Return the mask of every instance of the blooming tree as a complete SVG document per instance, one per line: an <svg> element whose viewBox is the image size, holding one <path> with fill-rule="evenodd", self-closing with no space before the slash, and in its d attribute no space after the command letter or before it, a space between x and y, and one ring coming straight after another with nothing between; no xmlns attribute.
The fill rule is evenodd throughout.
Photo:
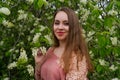
<svg viewBox="0 0 120 80"><path fill-rule="evenodd" d="M50 1L42 0L1 0L0 3L0 56L0 67L1 65L0 74L0 79L3 80L19 80L17 79L24 80L34 80L34 68L35 64L34 61L34 57L36 54L38 49L41 48L43 53L46 53L46 51L52 43L51 30L51 26L52 22L53 14L56 10L57 9L63 6L67 6L73 9L78 16L81 24L83 28L83 35L86 39L86 41L88 44L89 51L92 61L94 68L94 72L88 74L89 79L92 80L119 80L120 78L120 25L120 1L118 0L75 0L77 1L69 0L48 0Z"/></svg>

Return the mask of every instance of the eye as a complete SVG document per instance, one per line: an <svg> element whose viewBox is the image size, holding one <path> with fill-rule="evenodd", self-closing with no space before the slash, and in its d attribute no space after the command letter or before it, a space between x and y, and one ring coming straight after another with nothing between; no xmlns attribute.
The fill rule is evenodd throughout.
<svg viewBox="0 0 120 80"><path fill-rule="evenodd" d="M57 25L61 24L58 22L53 23L56 25Z"/></svg>
<svg viewBox="0 0 120 80"><path fill-rule="evenodd" d="M67 22L62 23L66 26L68 26L70 24Z"/></svg>
<svg viewBox="0 0 120 80"><path fill-rule="evenodd" d="M57 25L59 25L61 23L57 20L55 20L54 24Z"/></svg>

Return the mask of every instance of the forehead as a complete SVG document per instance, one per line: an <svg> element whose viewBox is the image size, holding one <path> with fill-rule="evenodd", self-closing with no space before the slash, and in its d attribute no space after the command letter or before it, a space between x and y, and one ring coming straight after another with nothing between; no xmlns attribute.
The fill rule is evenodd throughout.
<svg viewBox="0 0 120 80"><path fill-rule="evenodd" d="M56 20L68 20L68 18L67 14L63 11L60 11L56 14L55 19Z"/></svg>

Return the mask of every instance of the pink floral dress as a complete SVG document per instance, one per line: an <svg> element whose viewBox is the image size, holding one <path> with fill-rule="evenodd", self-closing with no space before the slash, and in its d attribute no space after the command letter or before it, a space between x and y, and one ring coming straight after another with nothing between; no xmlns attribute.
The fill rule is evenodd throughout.
<svg viewBox="0 0 120 80"><path fill-rule="evenodd" d="M63 66L61 62L60 64L60 59L52 52L54 51L50 51L51 53L49 54L52 54L50 58L48 58L42 66L41 68L41 72L40 70L42 80L87 80L87 75L88 71L86 63L86 60L84 56L82 60L82 62L81 60L78 64L78 68L80 69L77 69L77 60L75 55L73 56L70 68L70 70L66 75L63 70ZM37 79L35 80L41 80L39 79L35 78ZM40 76L38 75L36 74L36 76ZM35 72L37 72L39 74L36 70Z"/></svg>

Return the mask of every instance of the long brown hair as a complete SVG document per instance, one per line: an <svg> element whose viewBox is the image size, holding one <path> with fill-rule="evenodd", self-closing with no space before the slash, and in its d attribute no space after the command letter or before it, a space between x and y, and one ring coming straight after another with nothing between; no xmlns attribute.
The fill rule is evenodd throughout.
<svg viewBox="0 0 120 80"><path fill-rule="evenodd" d="M74 52L77 56L77 60L82 60L83 56L87 57L86 58L87 66L88 66L88 70L92 70L92 66L88 52L88 50L87 46L85 42L85 40L82 35L82 28L79 23L79 20L77 16L73 10L69 8L65 7L62 8L57 11L56 12L54 15L54 19L55 19L56 14L60 11L64 11L68 16L69 29L69 33L67 39L66 38L66 43L65 50L62 56L62 58L64 62L64 71L67 73L69 70L72 54ZM59 41L56 37L53 31L54 46L54 47L58 47L59 45ZM54 26L54 21L53 19L53 24Z"/></svg>

